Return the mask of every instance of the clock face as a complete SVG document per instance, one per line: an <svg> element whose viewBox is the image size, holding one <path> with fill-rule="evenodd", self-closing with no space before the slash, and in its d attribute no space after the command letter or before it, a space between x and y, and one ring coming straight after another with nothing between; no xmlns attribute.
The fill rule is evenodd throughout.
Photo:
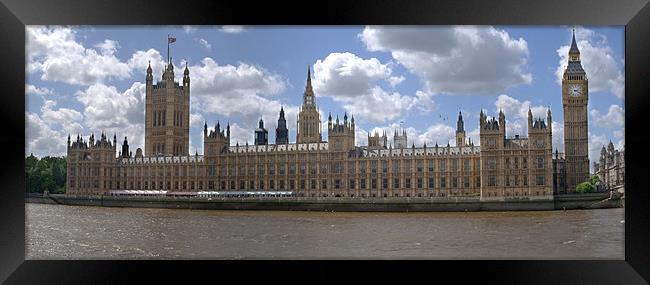
<svg viewBox="0 0 650 285"><path fill-rule="evenodd" d="M573 84L569 86L569 94L574 97L578 97L581 95L582 91L582 86L577 84Z"/></svg>

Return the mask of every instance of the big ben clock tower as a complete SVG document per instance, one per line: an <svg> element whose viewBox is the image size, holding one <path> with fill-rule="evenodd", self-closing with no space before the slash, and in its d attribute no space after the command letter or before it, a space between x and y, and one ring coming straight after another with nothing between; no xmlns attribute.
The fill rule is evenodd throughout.
<svg viewBox="0 0 650 285"><path fill-rule="evenodd" d="M564 142L566 161L566 189L568 193L576 192L576 185L589 180L588 137L588 113L587 109L588 101L588 83L585 71L582 67L580 59L580 53L575 40L575 30L574 28L571 46L568 55L569 55L568 64L564 72L562 83L562 94L564 121Z"/></svg>

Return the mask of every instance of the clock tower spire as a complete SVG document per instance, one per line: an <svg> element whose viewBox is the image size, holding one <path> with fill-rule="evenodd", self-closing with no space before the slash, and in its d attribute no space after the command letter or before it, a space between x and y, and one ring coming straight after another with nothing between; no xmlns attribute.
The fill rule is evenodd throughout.
<svg viewBox="0 0 650 285"><path fill-rule="evenodd" d="M588 104L588 82L586 73L581 64L580 54L575 37L575 27L573 32L571 45L568 54L568 62L563 75L562 82L562 93L564 124L564 142L566 162L566 192L571 193L576 191L576 185L589 180L588 135L588 112L587 108Z"/></svg>

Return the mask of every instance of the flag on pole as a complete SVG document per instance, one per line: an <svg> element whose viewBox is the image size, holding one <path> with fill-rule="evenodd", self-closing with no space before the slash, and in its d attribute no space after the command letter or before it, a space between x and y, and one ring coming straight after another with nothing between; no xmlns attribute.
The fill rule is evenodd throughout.
<svg viewBox="0 0 650 285"><path fill-rule="evenodd" d="M176 39L175 37L168 37L168 43L173 43L177 40Z"/></svg>

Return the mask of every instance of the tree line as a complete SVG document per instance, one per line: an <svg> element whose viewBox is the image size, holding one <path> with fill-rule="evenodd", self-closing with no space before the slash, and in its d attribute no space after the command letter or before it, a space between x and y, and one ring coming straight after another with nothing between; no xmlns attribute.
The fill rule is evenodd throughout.
<svg viewBox="0 0 650 285"><path fill-rule="evenodd" d="M46 190L50 193L65 193L66 173L66 157L54 157L46 156L40 159L31 154L25 158L26 191L28 193L42 193Z"/></svg>

